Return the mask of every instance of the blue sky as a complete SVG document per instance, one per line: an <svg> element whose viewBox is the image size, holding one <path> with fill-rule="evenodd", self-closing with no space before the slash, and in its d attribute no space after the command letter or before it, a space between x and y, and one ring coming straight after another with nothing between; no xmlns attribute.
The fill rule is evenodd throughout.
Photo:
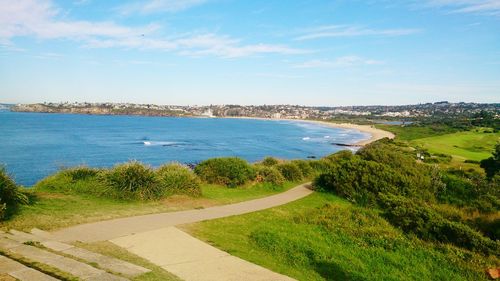
<svg viewBox="0 0 500 281"><path fill-rule="evenodd" d="M405 104L441 101L500 102L500 0L411 0L405 1L371 0L308 1L294 0L151 0L139 1L65 0L0 0L0 102L21 103L52 101L127 102L169 104L275 104L334 105Z"/></svg>

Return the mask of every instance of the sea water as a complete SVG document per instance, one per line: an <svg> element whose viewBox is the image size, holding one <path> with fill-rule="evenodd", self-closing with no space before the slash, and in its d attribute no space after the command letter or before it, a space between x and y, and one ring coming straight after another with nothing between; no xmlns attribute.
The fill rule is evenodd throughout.
<svg viewBox="0 0 500 281"><path fill-rule="evenodd" d="M345 148L334 145L334 143L352 143L369 138L367 134L355 130L331 128L323 125L297 121L244 119L152 117L136 116L107 116L66 114L22 113L6 111L0 111L0 163L19 184L29 186L59 169L79 165L86 165L94 167L108 167L131 160L138 160L156 167L167 162L194 163L214 157L239 156L251 162L259 161L268 155L284 159L302 159L325 156Z"/></svg>

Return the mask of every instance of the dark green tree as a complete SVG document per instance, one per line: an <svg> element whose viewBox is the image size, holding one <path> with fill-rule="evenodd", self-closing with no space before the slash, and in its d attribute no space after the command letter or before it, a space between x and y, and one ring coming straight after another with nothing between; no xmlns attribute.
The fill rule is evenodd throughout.
<svg viewBox="0 0 500 281"><path fill-rule="evenodd" d="M493 152L493 155L487 159L482 160L480 163L481 168L485 169L486 174L489 179L493 178L500 170L500 143L497 143Z"/></svg>

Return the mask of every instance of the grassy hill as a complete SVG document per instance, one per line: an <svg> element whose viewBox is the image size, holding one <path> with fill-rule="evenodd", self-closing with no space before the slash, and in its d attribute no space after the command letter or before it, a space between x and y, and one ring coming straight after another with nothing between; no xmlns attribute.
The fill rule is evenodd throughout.
<svg viewBox="0 0 500 281"><path fill-rule="evenodd" d="M422 241L416 238L407 236L401 231L385 221L376 210L358 207L333 195L322 193L316 193L305 198L281 207L255 213L204 222L186 226L185 230L223 250L257 264L300 280L487 280L483 272L483 263L489 263L476 254L447 245L438 245Z"/></svg>
<svg viewBox="0 0 500 281"><path fill-rule="evenodd" d="M500 133L485 133L485 130L479 130L477 131L471 131L461 132L417 139L411 141L412 144L421 146L428 149L432 153L441 153L448 154L460 161L471 160L479 161L490 157L496 142L500 141Z"/></svg>

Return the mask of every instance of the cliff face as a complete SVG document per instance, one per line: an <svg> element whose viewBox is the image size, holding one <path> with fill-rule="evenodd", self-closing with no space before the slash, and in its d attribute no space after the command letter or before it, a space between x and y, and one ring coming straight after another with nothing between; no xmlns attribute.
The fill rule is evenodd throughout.
<svg viewBox="0 0 500 281"><path fill-rule="evenodd" d="M93 106L91 105L83 107L73 107L69 105L65 106L53 106L42 104L19 104L11 108L11 111L20 112L28 112L51 113L61 113L80 114L103 115L131 115L154 116L189 116L190 114L181 111L153 109L145 108L129 107L119 108L100 106Z"/></svg>

